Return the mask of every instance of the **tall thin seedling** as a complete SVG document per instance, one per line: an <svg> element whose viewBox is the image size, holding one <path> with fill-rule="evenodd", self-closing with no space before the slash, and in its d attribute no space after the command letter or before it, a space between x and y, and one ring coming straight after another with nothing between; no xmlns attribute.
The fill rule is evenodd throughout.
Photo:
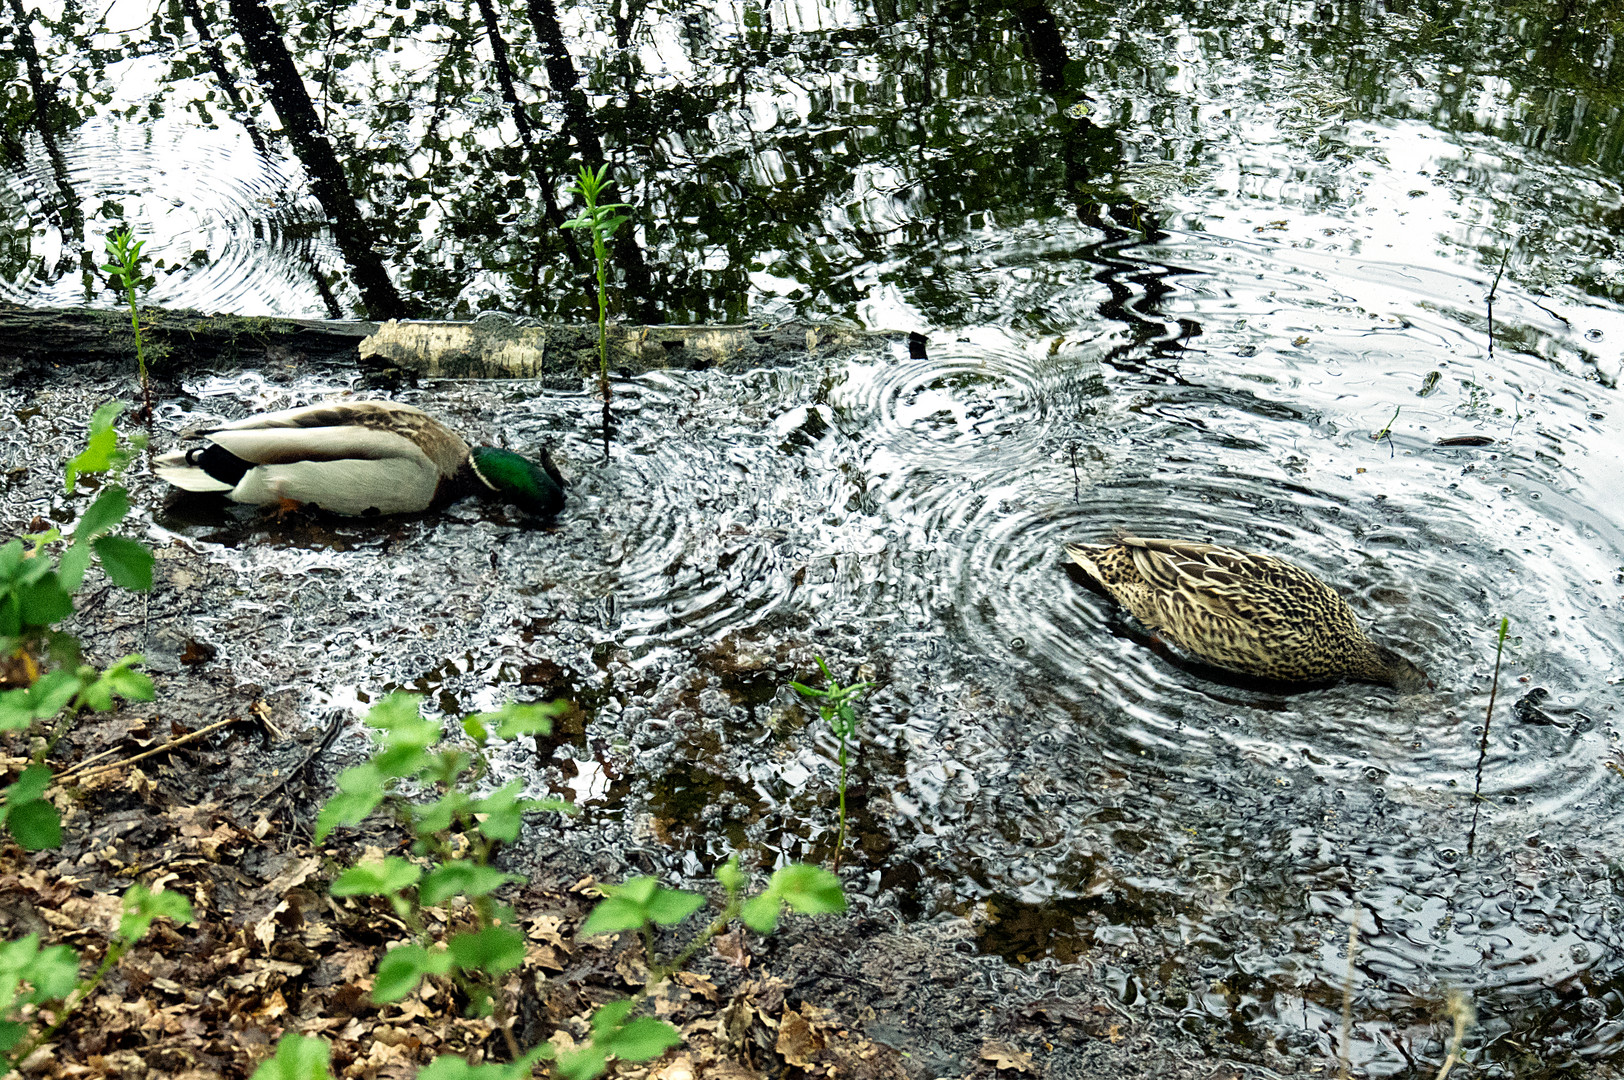
<svg viewBox="0 0 1624 1080"><path fill-rule="evenodd" d="M605 459L609 453L611 393L608 374L607 351L608 280L609 256L607 241L630 216L618 212L630 209L628 204L599 202L610 184L606 179L609 166L605 164L595 172L587 165L581 167L579 179L571 186L570 191L581 196L586 206L580 215L564 224L563 228L591 230L597 277L598 318L600 363L599 372L600 390L603 401L603 433Z"/></svg>
<svg viewBox="0 0 1624 1080"><path fill-rule="evenodd" d="M102 268L124 292L128 302L136 346L139 374L143 397L143 421L151 429L153 413L149 379L144 357L143 336L136 296L136 286L140 279L141 251L146 241L134 239L132 230L125 228L111 233L106 240L107 251L113 260Z"/></svg>
<svg viewBox="0 0 1624 1080"><path fill-rule="evenodd" d="M1499 628L1494 671L1490 697L1486 711L1474 786L1474 811L1468 838L1468 855L1475 850L1475 834L1481 802L1481 786L1483 767L1488 746L1490 722L1498 690L1498 683L1504 643L1509 625L1509 617L1503 617Z"/></svg>
<svg viewBox="0 0 1624 1080"><path fill-rule="evenodd" d="M838 870L846 835L846 800L849 741L855 738L857 730L857 718L851 702L874 685L871 681L843 687L839 684L822 658L815 658L825 678L826 688L817 690L792 680L791 687L804 697L818 701L821 718L828 724L839 740L839 823L833 865Z"/></svg>

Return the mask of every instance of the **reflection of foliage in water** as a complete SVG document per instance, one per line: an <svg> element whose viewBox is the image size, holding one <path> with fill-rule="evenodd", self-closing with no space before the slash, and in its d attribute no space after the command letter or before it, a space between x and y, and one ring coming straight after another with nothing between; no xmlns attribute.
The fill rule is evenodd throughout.
<svg viewBox="0 0 1624 1080"><path fill-rule="evenodd" d="M789 311L850 314L876 291L896 290L938 324L1009 315L1008 291L975 296L967 270L939 270L1013 227L1031 227L1040 250L1048 225L1103 200L1131 177L1147 196L1197 184L1225 127L1270 116L1309 135L1340 118L1419 118L1449 132L1478 131L1548 151L1570 162L1615 171L1622 148L1607 119L1619 85L1616 57L1598 68L1593 39L1617 17L1605 4L1581 17L1545 4L1414 10L1371 18L1358 6L1278 11L1235 2L1192 28L1180 12L1056 4L1049 41L1030 17L972 0L925 4L870 3L848 11L649 4L602 13L590 5L565 6L561 19L602 141L641 208L638 239L652 254L651 302L670 321L690 321ZM354 190L365 193L403 286L445 312L465 315L487 308L583 316L575 266L545 204L556 201L577 147L524 6L494 7L517 101L537 135L532 157L514 139L513 105L495 83L488 28L478 11L425 2L400 5L282 5L278 17ZM115 36L79 9L35 22L46 72L63 87L45 111L60 131L114 106L129 118L181 110L222 126L230 110L183 5L161 10L142 36ZM1016 305L1029 311L1066 284L1065 271L1022 249L1005 254L1035 276ZM38 119L25 94L12 93L0 122L13 161ZM200 9L212 39L227 41L231 23L223 7ZM1192 95L1230 101L1223 113L1190 112ZM155 92L128 91L132 70L159 77ZM27 262L13 235L0 258L8 271ZM15 60L0 76L20 90L28 83ZM261 92L242 79L250 110L266 112ZM1143 70L1168 71L1170 79L1144 84ZM1351 152L1334 137L1325 152ZM1576 200L1564 216L1590 213Z"/></svg>

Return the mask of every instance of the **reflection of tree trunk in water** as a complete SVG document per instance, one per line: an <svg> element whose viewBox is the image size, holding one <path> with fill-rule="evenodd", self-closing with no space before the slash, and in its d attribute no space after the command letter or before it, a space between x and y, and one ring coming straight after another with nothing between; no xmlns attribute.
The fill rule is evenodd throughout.
<svg viewBox="0 0 1624 1080"><path fill-rule="evenodd" d="M527 160L534 175L543 203L546 217L562 238L565 252L578 271L585 268L585 259L573 233L562 229L565 219L555 200L555 181L537 145L528 116L517 96L509 58L508 46L500 32L497 14L491 0L477 0L493 55L493 61L502 95L514 122Z"/></svg>
<svg viewBox="0 0 1624 1080"><path fill-rule="evenodd" d="M1116 227L1102 219L1102 208L1129 212L1136 230L1151 231L1154 227L1144 220L1147 209L1128 198L1102 200L1096 186L1096 177L1108 174L1122 163L1115 135L1097 127L1085 117L1072 115L1071 108L1086 97L1081 87L1069 84L1065 73L1071 59L1055 18L1045 0L1006 0L1005 6L1017 17L1042 89L1053 98L1057 111L1054 121L1059 133L1067 187L1081 220L1095 227L1107 228Z"/></svg>
<svg viewBox="0 0 1624 1080"><path fill-rule="evenodd" d="M1067 192L1081 222L1107 233L1107 249L1132 240L1157 237L1159 225L1150 209L1128 196L1101 190L1096 178L1109 175L1121 166L1121 155L1115 135L1070 110L1086 97L1082 87L1066 77L1070 58L1056 21L1045 0L1005 0L1005 6L1017 16L1042 89L1051 96L1057 109L1053 121L1058 131ZM1160 299L1171 290L1166 280L1172 273L1169 268L1094 252L1102 268L1093 278L1108 289L1112 297L1100 306L1101 315L1125 323L1132 338L1101 360L1113 364L1115 356L1137 356L1148 343L1156 354L1182 351L1184 340L1202 332L1199 323L1179 319L1172 334L1165 322L1146 317L1135 307L1157 312ZM1176 372L1163 372L1168 378L1183 382ZM1144 291L1136 305L1134 284Z"/></svg>
<svg viewBox="0 0 1624 1080"><path fill-rule="evenodd" d="M50 161L61 201L58 207L47 202L47 216L61 233L64 250L79 252L82 269L88 274L94 269L93 261L85 250L84 221L78 197L71 184L66 164L56 140L60 119L55 87L45 76L34 42L30 19L19 0L10 0L10 10L15 24L14 49L24 58L33 102L33 121Z"/></svg>
<svg viewBox="0 0 1624 1080"><path fill-rule="evenodd" d="M183 10L198 38L209 67L231 106L235 117L248 134L255 148L262 157L269 157L266 144L251 114L241 97L234 74L226 63L224 56L196 0L180 0Z"/></svg>
<svg viewBox="0 0 1624 1080"><path fill-rule="evenodd" d="M579 87L579 78L565 43L553 0L526 0L531 23L543 48L546 69L551 89L560 96L566 119L566 132L574 138L584 163L594 168L601 167L605 159L585 94ZM655 322L658 318L650 296L650 277L632 228L619 230L611 240L615 257L625 276L627 305L643 322Z"/></svg>
<svg viewBox="0 0 1624 1080"><path fill-rule="evenodd" d="M312 191L326 214L334 237L348 264L370 318L378 319L408 317L410 310L390 280L374 247L375 233L361 213L347 185L341 165L325 135L305 87L282 38L281 31L264 0L229 0L229 9L258 78L311 181Z"/></svg>
<svg viewBox="0 0 1624 1080"><path fill-rule="evenodd" d="M234 74L226 61L197 0L181 0L181 6L199 40L200 45L211 71L230 104L233 116L246 132L259 155L268 160L270 156L265 140L242 97ZM342 310L325 277L315 265L307 261L307 268L331 319L338 320L342 315Z"/></svg>
<svg viewBox="0 0 1624 1080"><path fill-rule="evenodd" d="M555 227L564 225L564 213L551 195L556 180L547 171L547 162L542 160L525 109L513 87L513 68L508 61L507 43L497 22L497 12L489 0L479 0L479 16L486 21L486 38L490 43L490 52L497 68L497 81L502 87L502 101L507 102L508 112L513 115L513 127L518 128L518 140L525 145L525 158L536 177L536 187L541 188L542 203L547 209L547 218ZM571 260L581 266L581 251L568 236Z"/></svg>

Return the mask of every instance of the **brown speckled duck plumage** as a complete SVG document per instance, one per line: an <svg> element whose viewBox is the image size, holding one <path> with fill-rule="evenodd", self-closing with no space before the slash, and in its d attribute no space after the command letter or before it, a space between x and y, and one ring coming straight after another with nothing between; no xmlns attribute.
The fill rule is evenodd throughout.
<svg viewBox="0 0 1624 1080"><path fill-rule="evenodd" d="M1420 668L1391 650L1376 645L1366 636L1346 602L1328 585L1304 569L1276 557L1203 543L1123 536L1110 545L1068 545L1067 553L1108 593L1150 629L1205 662L1248 675L1289 683L1321 683L1344 677L1387 684L1407 693L1425 689L1428 680Z"/></svg>

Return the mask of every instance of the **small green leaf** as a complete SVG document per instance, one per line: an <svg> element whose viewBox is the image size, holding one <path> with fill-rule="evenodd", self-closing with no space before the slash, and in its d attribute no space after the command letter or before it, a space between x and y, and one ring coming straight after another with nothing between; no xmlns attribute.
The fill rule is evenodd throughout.
<svg viewBox="0 0 1624 1080"><path fill-rule="evenodd" d="M393 778L416 777L429 767L429 755L421 748L415 745L394 746L378 750L366 766L382 778Z"/></svg>
<svg viewBox="0 0 1624 1080"><path fill-rule="evenodd" d="M332 1080L329 1069L330 1047L326 1040L290 1033L284 1035L278 1043L275 1055L261 1063L254 1073L251 1080Z"/></svg>
<svg viewBox="0 0 1624 1080"><path fill-rule="evenodd" d="M413 991L425 976L444 974L451 970L452 957L444 950L431 952L418 945L404 945L389 951L379 963L372 998L379 1003L398 1001Z"/></svg>
<svg viewBox="0 0 1624 1080"><path fill-rule="evenodd" d="M51 803L40 799L30 801L6 804L5 824L19 844L26 850L35 851L60 848L62 844L62 833L59 813Z"/></svg>
<svg viewBox="0 0 1624 1080"><path fill-rule="evenodd" d="M0 1021L0 1053L7 1053L21 1041L28 1033L28 1025L24 1023L9 1021Z"/></svg>
<svg viewBox="0 0 1624 1080"><path fill-rule="evenodd" d="M121 486L107 486L80 516L75 528L74 539L76 543L85 543L111 530L128 514L130 506L126 491Z"/></svg>
<svg viewBox="0 0 1624 1080"><path fill-rule="evenodd" d="M494 712L478 714L477 719L485 725L495 730L495 737L504 740L511 740L526 735L551 733L553 719L568 710L569 704L566 700L540 703L520 703L510 702Z"/></svg>
<svg viewBox="0 0 1624 1080"><path fill-rule="evenodd" d="M102 675L111 692L128 700L151 701L154 697L154 689L152 679L146 674L132 669L132 665L143 662L144 658L141 654L132 654L122 658Z"/></svg>
<svg viewBox="0 0 1624 1080"><path fill-rule="evenodd" d="M24 969L23 976L34 988L25 1000L33 1004L42 1004L65 999L78 984L79 956L75 950L65 945L56 945L41 950Z"/></svg>
<svg viewBox="0 0 1624 1080"><path fill-rule="evenodd" d="M422 877L422 868L402 858L390 856L379 862L367 862L351 867L332 883L329 891L334 897L365 895L390 896L417 883Z"/></svg>
<svg viewBox="0 0 1624 1080"><path fill-rule="evenodd" d="M494 840L510 842L516 840L522 825L523 813L539 806L538 802L518 799L524 783L516 780L472 802L469 808L475 815L483 815L477 826L482 834Z"/></svg>
<svg viewBox="0 0 1624 1080"><path fill-rule="evenodd" d="M382 788L370 791L343 792L330 798L319 812L315 829L315 839L319 844L339 825L357 825L373 812L383 800Z"/></svg>
<svg viewBox="0 0 1624 1080"><path fill-rule="evenodd" d="M436 1058L416 1074L416 1080L503 1080L518 1075L511 1064L488 1063L477 1065L470 1065L462 1058L450 1055L444 1055ZM527 1070L523 1075L529 1075Z"/></svg>
<svg viewBox="0 0 1624 1080"><path fill-rule="evenodd" d="M593 1080L605 1072L607 1067L607 1052L594 1045L588 1046L560 1055L554 1067L556 1074L564 1080Z"/></svg>
<svg viewBox="0 0 1624 1080"><path fill-rule="evenodd" d="M705 897L701 894L686 891L666 889L662 887L656 893L647 906L649 917L655 923L666 926L678 924L705 904Z"/></svg>
<svg viewBox="0 0 1624 1080"><path fill-rule="evenodd" d="M636 1003L633 998L622 998L604 1004L595 1011L590 1021L593 1034L594 1042L622 1025Z"/></svg>
<svg viewBox="0 0 1624 1080"><path fill-rule="evenodd" d="M658 1057L674 1046L682 1043L682 1037L673 1026L666 1022L652 1017L640 1017L615 1030L610 1036L604 1049L616 1057L630 1061L645 1061Z"/></svg>
<svg viewBox="0 0 1624 1080"><path fill-rule="evenodd" d="M457 816L471 806L472 800L464 791L453 789L432 803L412 808L414 831L420 834L434 833L450 829Z"/></svg>
<svg viewBox="0 0 1624 1080"><path fill-rule="evenodd" d="M42 765L31 765L20 774L17 780L5 789L4 794L8 804L18 804L40 799L50 784L53 774L49 767Z"/></svg>
<svg viewBox="0 0 1624 1080"><path fill-rule="evenodd" d="M613 933L642 927L648 920L646 906L620 897L609 897L599 903L582 926L580 932L581 936L591 936L604 933Z"/></svg>
<svg viewBox="0 0 1624 1080"><path fill-rule="evenodd" d="M82 684L77 673L58 669L40 678L27 692L31 711L35 719L51 719L67 706L80 691Z"/></svg>
<svg viewBox="0 0 1624 1080"><path fill-rule="evenodd" d="M33 627L48 627L72 615L73 609L71 597L62 587L55 572L47 572L34 581L17 589L22 625Z"/></svg>
<svg viewBox="0 0 1624 1080"><path fill-rule="evenodd" d="M735 893L745 885L745 877L739 866L738 856L736 852L726 861L717 867L714 877L730 894Z"/></svg>
<svg viewBox="0 0 1624 1080"><path fill-rule="evenodd" d="M91 544L109 578L119 587L136 592L147 592L152 590L154 557L151 551L139 542L120 536L99 536Z"/></svg>
<svg viewBox="0 0 1624 1080"><path fill-rule="evenodd" d="M438 722L426 720L419 713L424 696L396 691L387 696L372 707L364 721L365 725L385 731L384 744L391 747L414 746L420 749L433 745L441 737L442 725Z"/></svg>
<svg viewBox="0 0 1624 1080"><path fill-rule="evenodd" d="M194 920L190 902L178 893L167 891L154 892L137 883L124 893L124 913L121 919L118 934L126 942L133 943L144 938L155 918L166 917L178 924L189 924Z"/></svg>
<svg viewBox="0 0 1624 1080"><path fill-rule="evenodd" d="M525 956L525 940L517 931L504 927L489 927L483 930L453 935L448 942L448 948L459 966L466 970L476 970L499 975L522 964Z"/></svg>
<svg viewBox="0 0 1624 1080"><path fill-rule="evenodd" d="M776 927L782 905L780 899L769 892L765 892L746 901L741 910L741 917L749 928L761 934L771 933Z"/></svg>
<svg viewBox="0 0 1624 1080"><path fill-rule="evenodd" d="M838 913L846 910L846 900L838 877L826 869L802 864L792 864L775 871L769 882L768 892L777 895L795 912L806 914Z"/></svg>
<svg viewBox="0 0 1624 1080"><path fill-rule="evenodd" d="M35 720L34 712L30 698L30 691L25 688L0 692L0 731L18 730L29 727Z"/></svg>
<svg viewBox="0 0 1624 1080"><path fill-rule="evenodd" d="M117 433L109 427L100 431L94 431L88 438L84 448L65 466L65 485L67 492L73 493L78 476L85 473L105 472L111 467L117 442Z"/></svg>
<svg viewBox="0 0 1624 1080"><path fill-rule="evenodd" d="M88 541L75 541L62 555L59 561L58 572L59 580L63 588L71 593L77 591L90 562L92 552Z"/></svg>
<svg viewBox="0 0 1624 1080"><path fill-rule="evenodd" d="M460 860L443 864L429 873L420 890L419 897L422 903L429 906L437 905L449 897L460 893L472 899L488 895L504 884L523 879L480 864Z"/></svg>

